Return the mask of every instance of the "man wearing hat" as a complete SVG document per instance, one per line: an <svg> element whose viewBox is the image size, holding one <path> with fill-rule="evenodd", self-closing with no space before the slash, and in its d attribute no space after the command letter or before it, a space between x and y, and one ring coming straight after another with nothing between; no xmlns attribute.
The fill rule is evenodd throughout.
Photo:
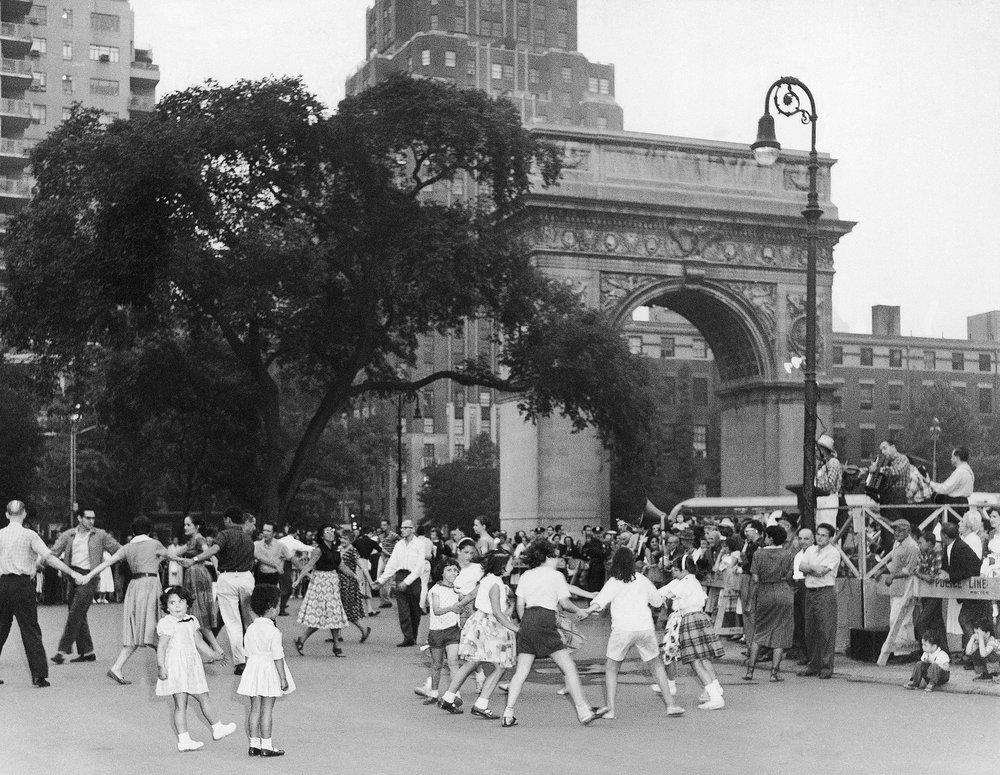
<svg viewBox="0 0 1000 775"><path fill-rule="evenodd" d="M891 586L896 579L908 579L914 576L918 568L920 559L920 550L912 535L910 521L900 518L891 523L895 540L883 580L886 586ZM910 662L919 657L921 652L915 637L912 606L907 608L903 615L905 596L890 596L890 614L889 627L891 633L901 615L905 617L893 643L889 662L894 664Z"/></svg>
<svg viewBox="0 0 1000 775"><path fill-rule="evenodd" d="M826 434L822 434L816 443L819 454L819 465L815 476L814 485L817 491L816 495L840 495L842 488L843 467L838 458L833 438Z"/></svg>
<svg viewBox="0 0 1000 775"><path fill-rule="evenodd" d="M413 520L406 519L400 524L401 538L395 544L382 572L375 581L375 587L381 587L390 577L395 575L398 617L403 640L397 647L405 647L415 645L421 617L421 595L422 587L421 578L427 561L424 541L416 538Z"/></svg>

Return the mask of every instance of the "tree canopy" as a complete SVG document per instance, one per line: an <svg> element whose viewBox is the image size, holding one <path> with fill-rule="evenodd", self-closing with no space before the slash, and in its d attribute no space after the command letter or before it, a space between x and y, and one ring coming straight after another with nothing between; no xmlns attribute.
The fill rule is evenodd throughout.
<svg viewBox="0 0 1000 775"><path fill-rule="evenodd" d="M583 309L576 298L534 269L525 246L508 221L534 183L553 184L561 168L558 151L523 128L517 110L505 100L435 82L398 76L346 100L330 116L297 79L281 78L224 86L211 82L163 97L151 119L101 125L97 111L78 109L32 151L37 194L10 227L7 240L9 294L0 305L0 327L13 344L36 352L40 364L84 372L93 364L92 349L141 351L177 336L188 350L223 344L238 381L250 391L243 408L259 422L260 508L266 518L282 520L306 476L328 423L363 395L412 391L441 378L518 392L527 415L563 411L578 428L595 422L609 442L636 449L654 414L647 373L601 314ZM494 320L499 363L465 363L428 375L415 369L418 336L455 327L472 315ZM290 445L281 409L290 384L315 399ZM431 193L435 184L460 176L480 194L469 201L445 203Z"/></svg>

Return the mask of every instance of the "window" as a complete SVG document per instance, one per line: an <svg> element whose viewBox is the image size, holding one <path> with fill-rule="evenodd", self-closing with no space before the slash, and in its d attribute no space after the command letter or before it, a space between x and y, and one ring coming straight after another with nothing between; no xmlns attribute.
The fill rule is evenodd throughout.
<svg viewBox="0 0 1000 775"><path fill-rule="evenodd" d="M541 29L536 29L532 31L532 42L536 44L544 45L546 41L545 31Z"/></svg>
<svg viewBox="0 0 1000 775"><path fill-rule="evenodd" d="M705 340L699 337L692 338L692 358L703 359L707 358L707 348Z"/></svg>
<svg viewBox="0 0 1000 775"><path fill-rule="evenodd" d="M445 67L456 67L456 51L445 51Z"/></svg>
<svg viewBox="0 0 1000 775"><path fill-rule="evenodd" d="M90 94L108 96L119 96L119 81L106 79L90 78Z"/></svg>
<svg viewBox="0 0 1000 775"><path fill-rule="evenodd" d="M32 83L30 89L37 92L42 92L46 91L47 85L47 74L44 72L32 72Z"/></svg>
<svg viewBox="0 0 1000 775"><path fill-rule="evenodd" d="M467 60L467 76L471 78L476 76L476 64L474 60Z"/></svg>
<svg viewBox="0 0 1000 775"><path fill-rule="evenodd" d="M62 16L63 28L68 29L73 29L73 10L64 8L62 11Z"/></svg>
<svg viewBox="0 0 1000 775"><path fill-rule="evenodd" d="M608 119L603 116L597 116L596 122L597 128L602 129L608 129Z"/></svg>
<svg viewBox="0 0 1000 775"><path fill-rule="evenodd" d="M563 82L571 83L573 79L572 67L561 67L561 77Z"/></svg>
<svg viewBox="0 0 1000 775"><path fill-rule="evenodd" d="M68 95L72 95L74 92L74 88L73 77L69 75L62 75L62 93Z"/></svg>
<svg viewBox="0 0 1000 775"><path fill-rule="evenodd" d="M991 355L987 353L978 354L979 370L981 372L987 372L991 371Z"/></svg>
<svg viewBox="0 0 1000 775"><path fill-rule="evenodd" d="M703 459L707 457L707 425L693 425L693 457Z"/></svg>
<svg viewBox="0 0 1000 775"><path fill-rule="evenodd" d="M598 83L599 83L598 78L594 77L588 77L588 91L592 93L597 93L599 88Z"/></svg>
<svg viewBox="0 0 1000 775"><path fill-rule="evenodd" d="M480 9L485 12L492 13L501 13L501 0L480 0Z"/></svg>
<svg viewBox="0 0 1000 775"><path fill-rule="evenodd" d="M832 400L833 406L835 410L841 410L843 401L843 392L842 388L838 387L833 389Z"/></svg>
<svg viewBox="0 0 1000 775"><path fill-rule="evenodd" d="M527 42L528 38L528 29L522 25L518 27L517 33L517 37L518 41Z"/></svg>
<svg viewBox="0 0 1000 775"><path fill-rule="evenodd" d="M536 20L543 21L546 19L546 9L544 5L539 4L534 7L534 16Z"/></svg>
<svg viewBox="0 0 1000 775"><path fill-rule="evenodd" d="M491 396L490 392L486 391L479 392L479 404L482 406L489 406L491 403Z"/></svg>
<svg viewBox="0 0 1000 775"><path fill-rule="evenodd" d="M963 399L965 399L967 392L967 387L965 383L952 383L951 388L954 393Z"/></svg>
<svg viewBox="0 0 1000 775"><path fill-rule="evenodd" d="M529 7L527 2L524 0L519 0L517 9L518 15L525 17L528 15L528 11Z"/></svg>
<svg viewBox="0 0 1000 775"><path fill-rule="evenodd" d="M457 389L454 394L454 419L458 420L464 418L465 394L464 389Z"/></svg>
<svg viewBox="0 0 1000 775"><path fill-rule="evenodd" d="M833 357L833 365L843 365L843 346L834 346L832 355Z"/></svg>
<svg viewBox="0 0 1000 775"><path fill-rule="evenodd" d="M422 66L429 66L431 62L431 53L429 49L425 49L421 51L421 62Z"/></svg>
<svg viewBox="0 0 1000 775"><path fill-rule="evenodd" d="M431 443L425 443L423 446L423 458L433 460L436 456L435 444Z"/></svg>
<svg viewBox="0 0 1000 775"><path fill-rule="evenodd" d="M454 448L454 457L459 458L464 457L465 453L465 443L455 443Z"/></svg>
<svg viewBox="0 0 1000 775"><path fill-rule="evenodd" d="M560 105L565 108L569 108L572 107L572 95L568 92L560 92Z"/></svg>
<svg viewBox="0 0 1000 775"><path fill-rule="evenodd" d="M609 79L603 78L599 78L599 94L610 94L610 84Z"/></svg>
<svg viewBox="0 0 1000 775"><path fill-rule="evenodd" d="M964 353L960 352L952 352L952 371L964 371Z"/></svg>
<svg viewBox="0 0 1000 775"><path fill-rule="evenodd" d="M675 376L668 376L663 378L663 405L672 406L676 404L677 385Z"/></svg>
<svg viewBox="0 0 1000 775"><path fill-rule="evenodd" d="M540 71L532 67L529 71L529 83L536 84L540 82Z"/></svg>
<svg viewBox="0 0 1000 775"><path fill-rule="evenodd" d="M31 112L32 116L32 122L38 124L45 125L47 122L47 110L45 105L41 104L32 104Z"/></svg>
<svg viewBox="0 0 1000 775"><path fill-rule="evenodd" d="M30 52L32 56L40 56L47 53L47 42L46 38L32 38L32 44Z"/></svg>
<svg viewBox="0 0 1000 775"><path fill-rule="evenodd" d="M47 7L33 4L30 11L30 16L25 20L29 23L40 25L47 25Z"/></svg>
<svg viewBox="0 0 1000 775"><path fill-rule="evenodd" d="M936 369L936 352L933 350L924 350L923 355L924 370L932 371Z"/></svg>
<svg viewBox="0 0 1000 775"><path fill-rule="evenodd" d="M874 390L874 384L861 384L859 387L859 409L864 410L870 410L873 408Z"/></svg>
<svg viewBox="0 0 1000 775"><path fill-rule="evenodd" d="M120 59L120 50L118 47L97 45L91 44L89 47L89 59L93 61L108 62L118 63Z"/></svg>
<svg viewBox="0 0 1000 775"><path fill-rule="evenodd" d="M890 368L902 368L902 352L900 348L889 348L889 364Z"/></svg>
<svg viewBox="0 0 1000 775"><path fill-rule="evenodd" d="M695 406L708 406L708 379L703 377L694 377L692 380L692 404Z"/></svg>
<svg viewBox="0 0 1000 775"><path fill-rule="evenodd" d="M860 347L860 366L873 366L873 349L870 347Z"/></svg>
<svg viewBox="0 0 1000 775"><path fill-rule="evenodd" d="M120 117L117 112L109 111L103 111L98 118L99 123L103 126L109 125Z"/></svg>
<svg viewBox="0 0 1000 775"><path fill-rule="evenodd" d="M73 46L72 41L63 41L62 52L62 58L65 60L71 60L73 57Z"/></svg>
<svg viewBox="0 0 1000 775"><path fill-rule="evenodd" d="M452 195L460 197L465 195L465 182L463 177L457 177L451 181L451 191Z"/></svg>
<svg viewBox="0 0 1000 775"><path fill-rule="evenodd" d="M439 29L439 18L437 14L430 14L430 30L434 31Z"/></svg>
<svg viewBox="0 0 1000 775"><path fill-rule="evenodd" d="M888 399L888 407L889 411L902 411L903 387L901 384L889 384L887 393Z"/></svg>
<svg viewBox="0 0 1000 775"><path fill-rule="evenodd" d="M423 418L422 422L423 426L423 434L433 434L435 431L434 419L431 415Z"/></svg>
<svg viewBox="0 0 1000 775"><path fill-rule="evenodd" d="M563 32L557 32L557 46L563 48L568 48L568 37L567 33Z"/></svg>
<svg viewBox="0 0 1000 775"><path fill-rule="evenodd" d="M453 22L453 27L454 31L463 33L466 32L466 21L465 17L460 15L455 15Z"/></svg>
<svg viewBox="0 0 1000 775"><path fill-rule="evenodd" d="M980 387L978 391L979 393L979 412L985 414L993 414L992 387Z"/></svg>
<svg viewBox="0 0 1000 775"><path fill-rule="evenodd" d="M118 15L99 13L90 13L90 24L91 30L117 32L120 30L120 18Z"/></svg>
<svg viewBox="0 0 1000 775"><path fill-rule="evenodd" d="M630 353L636 355L641 355L643 351L643 342L641 336L628 336L628 344Z"/></svg>
<svg viewBox="0 0 1000 775"><path fill-rule="evenodd" d="M514 76L514 68L512 64L503 64L502 68L503 70L503 78L507 80L513 80Z"/></svg>

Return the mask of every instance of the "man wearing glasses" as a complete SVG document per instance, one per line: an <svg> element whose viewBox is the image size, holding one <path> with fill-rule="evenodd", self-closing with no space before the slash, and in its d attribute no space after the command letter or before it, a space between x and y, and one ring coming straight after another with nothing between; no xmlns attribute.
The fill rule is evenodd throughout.
<svg viewBox="0 0 1000 775"><path fill-rule="evenodd" d="M410 520L404 520L401 524L402 539L397 541L387 562L374 585L381 587L390 576L394 576L396 583L397 609L403 640L397 647L405 647L415 645L421 617L421 577L427 562L424 541L414 535L414 523Z"/></svg>
<svg viewBox="0 0 1000 775"><path fill-rule="evenodd" d="M105 531L95 527L96 514L89 509L78 513L78 526L61 533L52 548L52 554L59 558L76 573L85 576L102 562L104 552L114 555L122 546ZM78 656L68 661L73 662L92 662L96 660L87 618L89 608L95 596L99 583L99 576L95 576L91 581L71 588L68 601L69 612L56 654L50 659L57 664L63 664L72 652L75 642Z"/></svg>

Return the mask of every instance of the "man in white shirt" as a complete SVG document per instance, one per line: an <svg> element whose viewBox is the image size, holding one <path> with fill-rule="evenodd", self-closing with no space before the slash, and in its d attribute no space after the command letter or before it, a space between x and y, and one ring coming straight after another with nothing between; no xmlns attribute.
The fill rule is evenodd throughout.
<svg viewBox="0 0 1000 775"><path fill-rule="evenodd" d="M817 675L822 679L832 678L834 661L838 615L836 592L836 579L841 559L839 549L831 542L836 529L831 525L824 523L817 526L815 534L816 543L805 550L798 569L803 573L806 590L805 633L809 662L805 669L799 672L798 676L810 676Z"/></svg>
<svg viewBox="0 0 1000 775"><path fill-rule="evenodd" d="M421 579L426 563L426 545L424 541L415 536L413 520L404 520L401 525L402 537L395 544L388 560L375 582L375 587L381 587L391 575L395 577L396 583L397 610L403 641L396 647L405 647L415 645L421 617L421 600L422 584Z"/></svg>
<svg viewBox="0 0 1000 775"><path fill-rule="evenodd" d="M798 665L804 666L809 663L808 653L805 636L805 613L806 603L805 574L801 571L800 566L806 550L814 544L814 538L813 531L808 528L803 528L797 532L799 551L794 555L793 563L794 609L793 650L798 654L797 661Z"/></svg>
<svg viewBox="0 0 1000 775"><path fill-rule="evenodd" d="M942 483L931 482L930 486L934 493L934 502L938 504L967 504L969 496L975 491L975 476L968 462L969 454L968 448L960 446L953 449L951 459L954 470L950 476ZM965 513L965 509L955 510L959 514Z"/></svg>

